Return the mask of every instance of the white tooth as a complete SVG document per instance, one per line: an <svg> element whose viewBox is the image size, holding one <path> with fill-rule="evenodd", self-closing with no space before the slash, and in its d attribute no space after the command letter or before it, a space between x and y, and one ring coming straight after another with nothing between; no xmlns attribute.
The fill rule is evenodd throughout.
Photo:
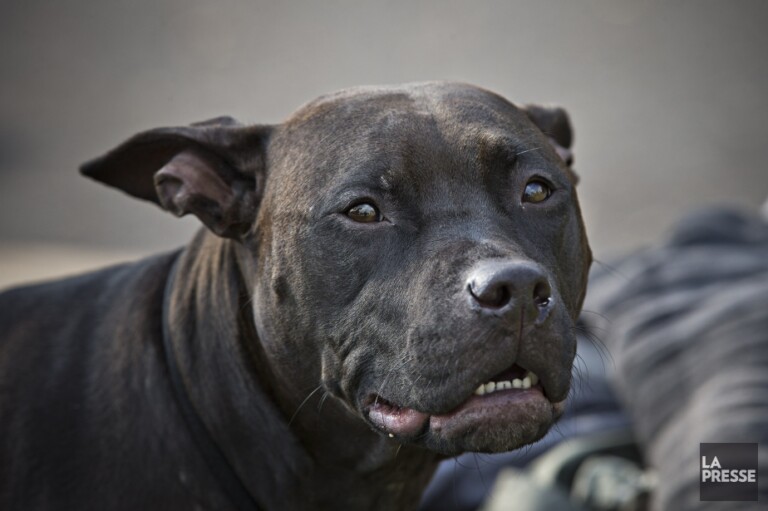
<svg viewBox="0 0 768 511"><path fill-rule="evenodd" d="M495 382L489 382L485 384L485 392L487 393L491 393L495 391L496 386Z"/></svg>
<svg viewBox="0 0 768 511"><path fill-rule="evenodd" d="M523 389L527 389L531 387L531 381L530 377L526 376L522 381L522 387Z"/></svg>
<svg viewBox="0 0 768 511"><path fill-rule="evenodd" d="M497 390L502 390L511 389L512 385L510 381L500 381L502 382L497 382L496 386Z"/></svg>
<svg viewBox="0 0 768 511"><path fill-rule="evenodd" d="M482 384L475 390L474 394L477 395L481 396L485 394L485 386L486 385Z"/></svg>
<svg viewBox="0 0 768 511"><path fill-rule="evenodd" d="M529 378L530 376L531 386L535 386L538 382L539 380L538 376L534 373L529 371L528 374Z"/></svg>
<svg viewBox="0 0 768 511"><path fill-rule="evenodd" d="M512 387L517 389L522 388L522 380L518 379L513 379L512 382Z"/></svg>

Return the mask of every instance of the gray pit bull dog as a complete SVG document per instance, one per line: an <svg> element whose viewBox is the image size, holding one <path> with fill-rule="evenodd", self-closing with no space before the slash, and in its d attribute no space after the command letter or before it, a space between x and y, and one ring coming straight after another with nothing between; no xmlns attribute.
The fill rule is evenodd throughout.
<svg viewBox="0 0 768 511"><path fill-rule="evenodd" d="M439 460L467 451L497 452L519 448L540 438L559 416L568 393L575 348L574 325L582 303L591 258L580 215L570 163L571 133L567 115L558 108L517 107L492 92L464 84L431 83L392 87L351 89L314 100L278 126L243 126L229 118L143 132L81 168L85 175L182 216L192 212L208 227L181 251L61 281L11 290L0 296L0 508L5 510L90 509L413 509Z"/></svg>

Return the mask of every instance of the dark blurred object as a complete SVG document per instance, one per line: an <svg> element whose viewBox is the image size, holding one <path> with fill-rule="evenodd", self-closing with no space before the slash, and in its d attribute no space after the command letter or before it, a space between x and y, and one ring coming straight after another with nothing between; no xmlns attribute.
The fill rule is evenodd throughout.
<svg viewBox="0 0 768 511"><path fill-rule="evenodd" d="M579 467L574 479L571 491L572 501L581 503L589 509L599 510L634 511L642 511L647 509L651 491L655 488L656 482L655 474L642 469L635 461L620 456L610 455L606 456L592 455L585 460Z"/></svg>
<svg viewBox="0 0 768 511"><path fill-rule="evenodd" d="M642 511L647 509L647 501L655 480L654 474L643 469L641 455L629 430L597 432L568 439L553 447L531 462L525 470L509 468L500 472L490 496L481 511L504 511L511 509L526 511Z"/></svg>
<svg viewBox="0 0 768 511"><path fill-rule="evenodd" d="M711 209L693 215L681 222L664 244L626 258L611 266L595 267L584 309L597 313L583 315L589 327L606 343L616 368L615 380L619 395L632 419L633 427L649 464L658 471L658 486L652 501L654 509L674 510L705 509L756 509L766 502L701 502L699 492L700 443L759 443L760 474L768 474L768 286L768 224L760 215L725 209ZM768 500L765 484L760 487L760 500Z"/></svg>

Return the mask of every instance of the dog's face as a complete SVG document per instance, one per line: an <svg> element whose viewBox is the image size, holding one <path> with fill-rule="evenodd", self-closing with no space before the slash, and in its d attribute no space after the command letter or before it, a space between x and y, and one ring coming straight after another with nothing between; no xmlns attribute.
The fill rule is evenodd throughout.
<svg viewBox="0 0 768 511"><path fill-rule="evenodd" d="M104 158L85 168L87 174L159 203L177 214L195 213L216 233L236 240L249 250L254 317L259 338L289 393L304 394L319 383L374 429L401 442L413 442L445 454L511 450L541 438L560 413L568 392L575 347L574 323L583 300L590 257L574 189L575 179L563 158L571 141L567 119L560 110L520 109L492 93L466 85L434 83L396 88L357 89L327 96L305 106L284 123L274 127L239 127L221 119L192 131L152 132L166 137L145 167L154 167L156 192L114 177L115 160L125 161L136 150L136 138Z"/></svg>

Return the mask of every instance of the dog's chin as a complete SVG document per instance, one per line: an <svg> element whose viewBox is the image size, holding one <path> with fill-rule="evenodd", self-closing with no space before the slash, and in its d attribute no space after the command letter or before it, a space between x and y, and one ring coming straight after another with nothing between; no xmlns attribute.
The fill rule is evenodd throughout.
<svg viewBox="0 0 768 511"><path fill-rule="evenodd" d="M552 403L546 396L540 384L527 389L512 389L494 392L487 395L472 395L450 412L442 414L430 414L406 407L399 407L378 397L364 408L365 417L372 426L381 433L402 443L414 443L447 456L454 456L468 451L489 453L511 451L541 439L563 412L565 401Z"/></svg>

